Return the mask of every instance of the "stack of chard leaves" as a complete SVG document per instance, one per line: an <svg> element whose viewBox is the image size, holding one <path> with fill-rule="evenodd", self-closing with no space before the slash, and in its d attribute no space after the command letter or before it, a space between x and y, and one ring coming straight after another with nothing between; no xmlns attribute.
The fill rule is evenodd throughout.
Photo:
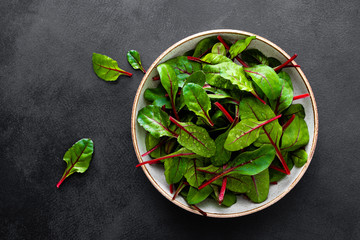
<svg viewBox="0 0 360 240"><path fill-rule="evenodd" d="M301 167L307 162L307 154L304 148L309 140L309 132L304 118L305 112L302 105L293 103L293 86L289 75L281 69L285 67L299 67L288 62L282 63L276 59L266 56L257 49L248 48L255 36L239 40L234 45L218 36L205 39L199 42L195 49L161 64L157 66L160 82L157 88L145 89L144 97L150 104L139 111L137 121L147 131L146 142L147 152L141 156L149 155L154 159L138 164L138 166L150 163L164 164L165 177L175 198L181 194L191 206L197 204L208 198L212 198L222 205L228 207L236 203L236 194L244 194L251 202L260 203L267 199L270 184L275 183L289 174L293 166Z"/></svg>

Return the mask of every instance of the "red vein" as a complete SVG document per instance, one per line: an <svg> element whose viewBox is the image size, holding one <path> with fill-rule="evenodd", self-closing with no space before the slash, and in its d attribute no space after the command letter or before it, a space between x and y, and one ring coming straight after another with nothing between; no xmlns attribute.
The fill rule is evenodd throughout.
<svg viewBox="0 0 360 240"><path fill-rule="evenodd" d="M295 117L295 114L293 114L291 118L284 124L282 128L283 128L283 130L284 132L286 128L291 124Z"/></svg>
<svg viewBox="0 0 360 240"><path fill-rule="evenodd" d="M199 58L194 57L190 56L187 56L187 59L190 61L199 62L197 63L211 64L211 63L204 61Z"/></svg>
<svg viewBox="0 0 360 240"><path fill-rule="evenodd" d="M160 142L150 150L145 153L141 155L141 157L145 157L146 156L157 149L158 148L162 146L165 142L164 140Z"/></svg>
<svg viewBox="0 0 360 240"><path fill-rule="evenodd" d="M266 105L266 102L260 98L256 92L251 92L251 94L265 105Z"/></svg>
<svg viewBox="0 0 360 240"><path fill-rule="evenodd" d="M273 169L282 173L287 174L286 171L276 166L272 165L270 165L269 168Z"/></svg>
<svg viewBox="0 0 360 240"><path fill-rule="evenodd" d="M293 101L296 100L308 97L311 95L308 93L299 95L293 97Z"/></svg>
<svg viewBox="0 0 360 240"><path fill-rule="evenodd" d="M106 67L102 65L95 63L97 65L103 68L108 69L110 70L119 72L124 74L130 77L134 74L125 71L119 70L120 69Z"/></svg>
<svg viewBox="0 0 360 240"><path fill-rule="evenodd" d="M201 109L203 113L207 119L210 125L213 126L214 126L214 124L208 115L205 111L203 107L200 103L198 99L192 90L190 88L190 90L192 93L194 97Z"/></svg>
<svg viewBox="0 0 360 240"><path fill-rule="evenodd" d="M223 113L229 121L231 123L235 122L234 121L234 120L227 110L218 102L213 103L218 107L221 112L223 112Z"/></svg>
<svg viewBox="0 0 360 240"><path fill-rule="evenodd" d="M252 175L251 177L254 184L257 195L259 195L257 186L256 181L254 176Z"/></svg>
<svg viewBox="0 0 360 240"><path fill-rule="evenodd" d="M182 189L186 186L186 182L181 182L183 183L179 185L179 186L175 192L173 196L172 200L176 200L175 199Z"/></svg>
<svg viewBox="0 0 360 240"><path fill-rule="evenodd" d="M294 54L292 57L282 64L274 69L276 72L281 70L281 69L287 65L297 57L297 54Z"/></svg>
<svg viewBox="0 0 360 240"><path fill-rule="evenodd" d="M139 167L146 164L151 164L156 163L162 160L170 158L178 157L182 156L195 155L195 153L182 153L178 154L170 155L166 156L151 160L143 162L140 163L135 166L138 167Z"/></svg>

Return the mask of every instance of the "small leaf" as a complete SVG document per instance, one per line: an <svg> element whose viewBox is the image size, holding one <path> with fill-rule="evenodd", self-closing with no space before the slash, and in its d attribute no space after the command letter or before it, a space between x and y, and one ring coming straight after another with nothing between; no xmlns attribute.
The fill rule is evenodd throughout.
<svg viewBox="0 0 360 240"><path fill-rule="evenodd" d="M212 164L215 166L222 166L227 163L230 159L231 155L231 152L224 148L224 144L228 136L228 133L230 132L225 132L217 137L215 141L216 149L215 155L210 159Z"/></svg>
<svg viewBox="0 0 360 240"><path fill-rule="evenodd" d="M252 176L252 182L250 190L246 194L248 198L252 201L256 203L260 203L266 200L269 192L269 173L268 169L267 169L262 172L256 175Z"/></svg>
<svg viewBox="0 0 360 240"><path fill-rule="evenodd" d="M93 142L92 140L87 138L83 138L75 143L65 154L63 158L63 159L67 164L67 166L64 173L62 177L57 185L57 189L61 185L64 180L71 175L76 172L80 173L84 173L88 168L93 154Z"/></svg>
<svg viewBox="0 0 360 240"><path fill-rule="evenodd" d="M209 125L213 125L213 124L209 116L209 111L211 108L211 104L210 99L207 94L205 90L200 86L196 84L192 83L187 83L183 89L182 93L184 97L185 103L189 110L193 111L197 116L203 117L207 121Z"/></svg>
<svg viewBox="0 0 360 240"><path fill-rule="evenodd" d="M307 161L308 157L308 156L307 152L303 149L300 149L289 153L290 157L292 160L295 166L299 168L305 165Z"/></svg>
<svg viewBox="0 0 360 240"><path fill-rule="evenodd" d="M206 38L200 41L195 48L195 50L193 56L194 57L200 57L205 53L211 50L212 46L219 41L218 40L216 37L208 37L210 38Z"/></svg>
<svg viewBox="0 0 360 240"><path fill-rule="evenodd" d="M256 65L256 66L244 69L247 75L251 77L251 78L270 100L274 100L276 99L280 96L283 82L279 77L275 71L270 67L265 65Z"/></svg>
<svg viewBox="0 0 360 240"><path fill-rule="evenodd" d="M182 179L186 171L187 167L187 162L185 159L178 157L174 157L176 158L170 158L166 159L164 163L165 173L165 177L168 184L172 184L177 183Z"/></svg>
<svg viewBox="0 0 360 240"><path fill-rule="evenodd" d="M239 40L234 44L230 47L229 52L232 60L235 57L247 48L253 39L256 39L256 36L251 36L244 39Z"/></svg>
<svg viewBox="0 0 360 240"><path fill-rule="evenodd" d="M188 204L192 205L197 204L205 200L213 191L213 189L209 186L207 186L200 190L199 190L193 187L190 187L190 189L187 195L187 199Z"/></svg>
<svg viewBox="0 0 360 240"><path fill-rule="evenodd" d="M120 75L123 75L132 76L132 74L125 71L119 68L118 65L117 61L114 60L107 56L101 54L93 53L92 58L93 68L97 76L102 79L106 81L113 81L117 80Z"/></svg>
<svg viewBox="0 0 360 240"><path fill-rule="evenodd" d="M203 166L203 162L199 159L191 159L187 161L187 170L185 174L184 175L188 183L192 186L196 188L200 186L205 179L204 175L203 173L198 171L197 168Z"/></svg>
<svg viewBox="0 0 360 240"><path fill-rule="evenodd" d="M301 147L305 146L309 141L309 134L307 125L304 119L300 118L296 115L294 119L291 123L285 130L282 137L281 142L281 150L290 151L292 151L296 150Z"/></svg>
<svg viewBox="0 0 360 240"><path fill-rule="evenodd" d="M139 69L145 73L146 73L145 69L143 67L141 62L140 55L137 50L129 50L127 54L127 59L129 63L135 70L138 69Z"/></svg>
<svg viewBox="0 0 360 240"><path fill-rule="evenodd" d="M140 110L138 113L137 120L140 125L147 131L155 137L168 136L173 137L174 135L168 128L170 124L169 118L168 114L161 110L161 108L156 106L150 105L148 105Z"/></svg>
<svg viewBox="0 0 360 240"><path fill-rule="evenodd" d="M219 43L214 44L212 48L211 53L216 54L217 54L221 55L226 56L226 52L227 54L225 46L220 42L217 42Z"/></svg>

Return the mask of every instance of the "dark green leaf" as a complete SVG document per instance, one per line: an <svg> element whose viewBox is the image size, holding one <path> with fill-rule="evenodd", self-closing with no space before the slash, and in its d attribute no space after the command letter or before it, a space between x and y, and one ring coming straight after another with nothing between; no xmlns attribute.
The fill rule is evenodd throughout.
<svg viewBox="0 0 360 240"><path fill-rule="evenodd" d="M163 139L157 138L152 135L149 133L147 133L146 136L145 140L146 150L148 151L152 149L162 141L163 141ZM156 149L149 154L152 158L158 158L162 156L166 155L162 147L160 147Z"/></svg>
<svg viewBox="0 0 360 240"><path fill-rule="evenodd" d="M250 188L250 184L252 183L251 177L249 176L242 175L237 173L232 173L232 174L225 176L227 177L227 181L226 188L231 191L238 193L244 193L248 192ZM213 182L213 184L220 186L222 186L222 178L219 179ZM212 175L208 174L208 179L210 179L215 175Z"/></svg>
<svg viewBox="0 0 360 240"><path fill-rule="evenodd" d="M209 116L209 111L211 108L211 103L209 98L206 92L200 85L192 83L187 83L183 89L182 93L184 97L185 103L189 110L193 111L196 115L202 117L211 125L213 125Z"/></svg>
<svg viewBox="0 0 360 240"><path fill-rule="evenodd" d="M221 55L226 56L227 51L226 50L225 46L220 42L219 42L215 44L214 44L212 48L211 53L216 54L217 54Z"/></svg>
<svg viewBox="0 0 360 240"><path fill-rule="evenodd" d="M284 72L282 72L278 74L280 78L281 78L283 83L280 95L276 100L270 100L270 104L276 114L280 113L286 109L290 106L293 100L293 87L291 81L291 80L288 74Z"/></svg>
<svg viewBox="0 0 360 240"><path fill-rule="evenodd" d="M199 155L205 157L210 157L214 155L215 153L216 148L214 140L210 138L209 134L208 134L207 130L194 124L190 122L179 122L179 124L187 131L181 130L178 138L177 139L179 144Z"/></svg>
<svg viewBox="0 0 360 240"><path fill-rule="evenodd" d="M210 51L213 45L218 42L218 39L215 37L208 37L210 38L206 38L200 41L197 45L194 52L193 57L199 57L201 56L208 51Z"/></svg>
<svg viewBox="0 0 360 240"><path fill-rule="evenodd" d="M97 76L102 79L106 81L115 81L121 75L133 76L132 75L132 74L125 71L119 68L118 65L117 61L116 61L109 57L101 54L93 53L92 58L93 68Z"/></svg>
<svg viewBox="0 0 360 240"><path fill-rule="evenodd" d="M127 54L127 59L130 65L135 69L139 69L145 73L146 72L142 65L140 57L140 54L135 50L129 50Z"/></svg>
<svg viewBox="0 0 360 240"><path fill-rule="evenodd" d="M189 184L194 187L197 188L200 186L205 179L205 177L203 173L198 171L197 170L198 167L202 167L203 165L203 163L201 159L189 159L187 162L187 170L184 176Z"/></svg>
<svg viewBox="0 0 360 240"><path fill-rule="evenodd" d="M260 203L266 200L269 192L269 173L268 169L267 169L262 172L256 175L252 176L252 180L253 184L249 185L251 186L250 191L246 193L250 200L256 203Z"/></svg>
<svg viewBox="0 0 360 240"><path fill-rule="evenodd" d="M186 171L187 167L187 160L180 157L176 157L174 158L169 158L164 161L165 175L166 180L168 184L172 184L177 183L182 179Z"/></svg>
<svg viewBox="0 0 360 240"><path fill-rule="evenodd" d="M256 66L244 69L247 75L251 77L251 78L261 89L264 93L270 100L274 100L278 98L280 95L283 83L282 79L280 79L276 72L270 67L265 65L256 65Z"/></svg>
<svg viewBox="0 0 360 240"><path fill-rule="evenodd" d="M299 149L297 150L289 153L290 157L292 160L295 166L299 168L305 165L307 161L308 157L308 156L307 152L303 149Z"/></svg>
<svg viewBox="0 0 360 240"><path fill-rule="evenodd" d="M158 64L157 71L159 72L161 83L164 88L168 94L171 101L173 101L174 104L175 102L175 101L178 89L178 80L174 70L173 71L173 67L167 64L160 64L159 66Z"/></svg>
<svg viewBox="0 0 360 240"><path fill-rule="evenodd" d="M287 176L289 176L286 174L271 168L269 168L270 183L271 182L277 182ZM290 171L291 170L292 170L294 164L290 158L290 156L287 151L282 151L281 153ZM276 157L272 164L273 165L282 169L283 168L281 163L278 157Z"/></svg>
<svg viewBox="0 0 360 240"><path fill-rule="evenodd" d="M152 102L159 98L164 97L165 97L166 91L160 83L159 86L156 88L149 88L144 91L144 97L147 101Z"/></svg>
<svg viewBox="0 0 360 240"><path fill-rule="evenodd" d="M211 163L215 166L221 166L225 164L229 161L232 153L224 148L224 144L227 138L228 134L228 132L225 132L217 137L215 141L216 149L215 155L212 157L211 158Z"/></svg>
<svg viewBox="0 0 360 240"><path fill-rule="evenodd" d="M197 84L202 87L203 87L206 81L206 77L204 73L205 72L198 70L200 71L197 71L190 75L186 80L184 84L185 87L187 85L185 84L192 83Z"/></svg>
<svg viewBox="0 0 360 240"><path fill-rule="evenodd" d="M296 115L294 119L291 123L285 130L282 137L281 142L281 150L289 151L293 151L307 144L309 140L309 134L308 130L307 125L304 119L300 118Z"/></svg>
<svg viewBox="0 0 360 240"><path fill-rule="evenodd" d="M192 205L197 204L205 200L213 191L214 190L210 187L212 186L207 186L200 190L196 189L198 188L191 187L187 195L187 199L188 204Z"/></svg>
<svg viewBox="0 0 360 240"><path fill-rule="evenodd" d="M304 119L305 117L305 112L304 107L300 104L292 104L282 115L282 117L286 120L284 121L288 121L292 116L294 114L300 118Z"/></svg>
<svg viewBox="0 0 360 240"><path fill-rule="evenodd" d="M235 194L233 192L227 191L226 192L224 196L224 198L221 204L221 205L226 207L230 207L237 202L237 198ZM214 198L214 200L218 201L218 194L213 193L213 194L210 195Z"/></svg>
<svg viewBox="0 0 360 240"><path fill-rule="evenodd" d="M92 140L87 138L83 138L75 143L70 149L69 148L62 159L66 162L67 166L61 179L57 185L58 188L66 178L76 172L80 173L84 173L88 168L93 154L93 142Z"/></svg>
<svg viewBox="0 0 360 240"><path fill-rule="evenodd" d="M235 57L247 48L253 39L256 39L256 36L251 36L244 39L239 40L234 44L230 47L229 52L232 60Z"/></svg>
<svg viewBox="0 0 360 240"><path fill-rule="evenodd" d="M148 105L140 110L138 113L137 120L140 125L147 131L151 133L153 136L158 138L162 136L171 136L172 138L173 134L168 129L170 122L168 114L161 110L161 108L156 106L150 105Z"/></svg>
<svg viewBox="0 0 360 240"><path fill-rule="evenodd" d="M267 65L269 64L268 59L263 53L256 49L249 49L242 52L241 55L242 60L246 62L249 66L252 66L260 64Z"/></svg>
<svg viewBox="0 0 360 240"><path fill-rule="evenodd" d="M271 57L268 58L268 63L269 63L268 65L272 68L274 68L281 65L281 63L278 59Z"/></svg>

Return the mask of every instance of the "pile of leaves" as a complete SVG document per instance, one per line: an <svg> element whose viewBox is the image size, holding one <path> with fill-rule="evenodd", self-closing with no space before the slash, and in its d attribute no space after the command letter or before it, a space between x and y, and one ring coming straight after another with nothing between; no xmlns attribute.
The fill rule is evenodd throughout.
<svg viewBox="0 0 360 240"><path fill-rule="evenodd" d="M301 104L293 104L294 100L309 96L308 94L294 96L292 83L289 75L282 70L287 67L300 67L290 63L297 56L295 55L283 64L277 59L265 56L260 50L247 48L255 36L238 40L233 44L219 36L207 38L199 42L194 50L187 52L182 56L171 59L157 66L158 75L152 79L161 81L158 87L146 89L143 97L150 103L138 112L137 121L147 131L146 140L147 152L141 156L149 155L153 159L136 165L153 164L163 164L165 177L175 200L179 193L184 197L189 205L194 206L209 197L215 199L219 204L228 207L237 202L236 194L241 194L257 204L267 199L270 183L274 184L290 173L293 166L301 167L307 162L307 154L304 148L310 139L306 122L304 109Z"/></svg>

